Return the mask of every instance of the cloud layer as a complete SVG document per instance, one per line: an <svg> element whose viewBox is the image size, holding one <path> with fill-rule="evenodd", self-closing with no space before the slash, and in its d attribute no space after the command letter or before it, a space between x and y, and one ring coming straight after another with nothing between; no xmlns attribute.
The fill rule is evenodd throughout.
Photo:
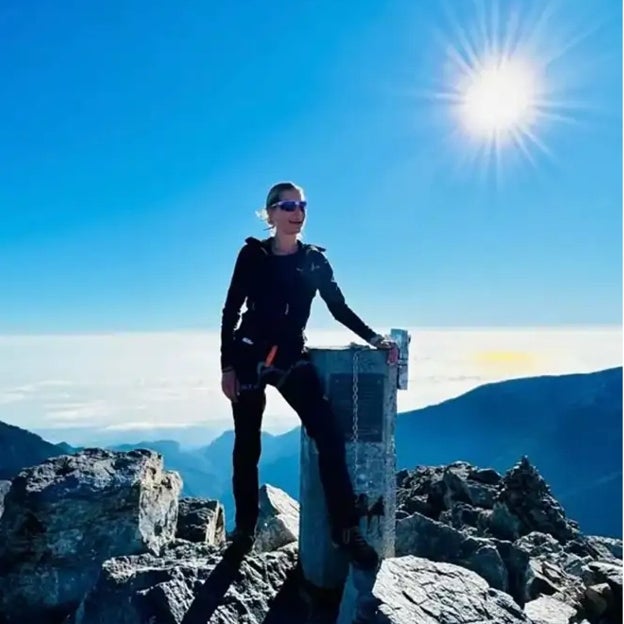
<svg viewBox="0 0 624 624"><path fill-rule="evenodd" d="M219 339L217 332L174 332L170 333L29 336L0 336L0 420L36 431L46 430L48 439L63 439L70 430L109 432L168 430L201 426L217 431L231 427L230 406L220 390ZM484 383L517 377L594 371L622 364L622 330L617 328L460 329L411 329L409 389L398 393L399 412L437 403L465 392ZM265 430L283 432L299 423L297 417L274 389L269 388ZM309 344L315 346L345 345L354 340L354 335L340 329L333 331L309 331Z"/></svg>

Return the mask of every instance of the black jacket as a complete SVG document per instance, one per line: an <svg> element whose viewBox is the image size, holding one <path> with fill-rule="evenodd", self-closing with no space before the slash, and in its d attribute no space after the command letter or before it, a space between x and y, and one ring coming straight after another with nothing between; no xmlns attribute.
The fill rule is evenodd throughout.
<svg viewBox="0 0 624 624"><path fill-rule="evenodd" d="M334 278L332 267L324 254L324 248L299 242L299 249L296 253L296 276L291 288L285 289L276 284L270 265L271 252L271 239L259 240L250 236L239 252L222 312L221 337L221 370L234 365L235 353L235 335L270 344L288 344L291 348L300 349L305 345L304 331L309 318L312 302L318 290L333 317L368 343L376 333L351 310ZM247 308L238 327L243 302Z"/></svg>

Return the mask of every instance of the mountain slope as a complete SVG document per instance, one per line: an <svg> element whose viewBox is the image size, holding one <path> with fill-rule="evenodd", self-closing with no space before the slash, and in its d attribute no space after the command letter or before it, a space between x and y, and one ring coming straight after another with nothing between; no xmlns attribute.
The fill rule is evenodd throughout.
<svg viewBox="0 0 624 624"><path fill-rule="evenodd" d="M622 368L587 374L556 376L514 380L482 386L462 396L438 405L400 415L397 424L397 460L399 468L408 468L418 464L444 463L458 459L502 470L523 455L528 455L549 483L555 495L571 517L579 521L582 530L609 535L621 535L622 499Z"/></svg>
<svg viewBox="0 0 624 624"><path fill-rule="evenodd" d="M38 464L48 458L64 454L63 449L44 440L39 436L26 430L0 421L0 480L13 478L21 469Z"/></svg>

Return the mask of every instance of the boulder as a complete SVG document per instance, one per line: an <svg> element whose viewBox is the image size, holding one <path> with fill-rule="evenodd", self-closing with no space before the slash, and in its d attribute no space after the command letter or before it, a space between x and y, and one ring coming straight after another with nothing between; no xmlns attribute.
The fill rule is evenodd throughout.
<svg viewBox="0 0 624 624"><path fill-rule="evenodd" d="M270 485L264 485L260 488L259 497L259 517L257 525L257 537L255 547L256 552L269 552L298 541L299 531L299 504L287 494L281 490Z"/></svg>
<svg viewBox="0 0 624 624"><path fill-rule="evenodd" d="M552 496L549 486L525 455L520 461L503 476L497 502L504 503L509 511L520 523L520 534L525 535L534 531L550 534L561 543L577 538L580 534L578 524L567 518L563 509L556 499Z"/></svg>
<svg viewBox="0 0 624 624"><path fill-rule="evenodd" d="M114 556L147 552L158 553L162 547L174 537L181 481L178 474L164 471L162 457L152 451L142 450L120 453L98 449L87 449L75 455L60 456L24 470L14 479L5 499L5 509L0 521L0 607L7 623L31 621L41 624L60 621L66 615L72 612L98 576L102 562Z"/></svg>
<svg viewBox="0 0 624 624"><path fill-rule="evenodd" d="M581 581L581 572L587 560L576 554L568 552L555 538L550 535L535 531L515 541L515 545L530 557L530 573L527 578L526 589L527 600L533 600L542 595L555 595L561 600L573 606L577 604L583 592L583 585Z"/></svg>
<svg viewBox="0 0 624 624"><path fill-rule="evenodd" d="M534 624L568 624L576 614L576 610L572 607L560 601L549 596L543 596L527 603L524 608L524 612Z"/></svg>
<svg viewBox="0 0 624 624"><path fill-rule="evenodd" d="M269 621L269 614L275 618L275 599L296 567L296 550L288 549L245 557L242 562L229 559L222 549L208 545L175 540L158 556L150 554L113 558L105 562L96 584L85 597L70 624L179 624L209 623L220 624L259 624Z"/></svg>
<svg viewBox="0 0 624 624"><path fill-rule="evenodd" d="M622 623L622 565L605 562L590 562L583 568L582 575L586 588L583 603L584 608L592 621L600 617L616 624Z"/></svg>
<svg viewBox="0 0 624 624"><path fill-rule="evenodd" d="M593 621L598 620L606 620L610 622L614 622L608 615L608 611L613 610L613 600L610 588L607 583L600 583L586 587L584 598L584 603L585 611Z"/></svg>
<svg viewBox="0 0 624 624"><path fill-rule="evenodd" d="M490 469L477 469L464 462L434 467L420 466L414 470L397 472L397 499L399 503L396 525L396 552L398 556L410 554L436 561L456 564L478 573L494 588L509 593L520 606L544 596L557 600L582 615L587 587L607 582L605 578L583 578L583 571L589 563L617 561L613 553L619 554L618 540L583 536L575 522L569 520L535 467L524 457L503 476ZM610 589L609 605L617 596L617 589ZM591 593L594 604L600 601L593 589ZM600 597L606 592L602 587Z"/></svg>
<svg viewBox="0 0 624 624"><path fill-rule="evenodd" d="M612 557L618 560L622 561L623 553L622 544L622 540L617 538L598 536L588 536L587 540L593 547L597 549L604 558L608 559Z"/></svg>
<svg viewBox="0 0 624 624"><path fill-rule="evenodd" d="M502 477L495 470L475 468L466 462L459 461L445 466L419 466L413 471L404 470L397 473L397 510L401 516L417 512L437 520L444 511L450 510L458 503L464 503L468 506L491 510L498 494L498 488Z"/></svg>
<svg viewBox="0 0 624 624"><path fill-rule="evenodd" d="M218 546L225 541L225 521L223 505L219 501L196 498L183 498L179 501L176 533L176 537L192 542L205 543Z"/></svg>
<svg viewBox="0 0 624 624"><path fill-rule="evenodd" d="M382 562L379 572L368 581L363 572L352 572L347 582L337 624L347 624L372 621L376 624L478 624L531 624L531 620L509 595L490 587L484 579L474 572L452 564L435 562L415 556L407 556L388 559Z"/></svg>
<svg viewBox="0 0 624 624"><path fill-rule="evenodd" d="M489 517L489 529L492 534L501 539L513 541L519 538L522 533L522 523L509 509L505 503L496 501Z"/></svg>
<svg viewBox="0 0 624 624"><path fill-rule="evenodd" d="M476 536L485 536L489 534L490 519L492 512L489 510L477 508L469 504L460 502L452 503L451 508L442 512L439 516L439 521L463 532L469 534Z"/></svg>
<svg viewBox="0 0 624 624"><path fill-rule="evenodd" d="M396 532L395 551L397 556L412 555L436 562L450 563L462 566L479 574L494 588L504 591L510 591L508 571L496 545L487 539L469 536L458 530L414 512L410 517L397 522Z"/></svg>

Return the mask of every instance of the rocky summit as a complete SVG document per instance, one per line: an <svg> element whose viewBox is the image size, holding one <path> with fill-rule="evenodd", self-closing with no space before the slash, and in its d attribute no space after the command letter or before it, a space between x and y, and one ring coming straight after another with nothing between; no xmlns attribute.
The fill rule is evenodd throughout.
<svg viewBox="0 0 624 624"><path fill-rule="evenodd" d="M535 466L524 456L504 474L462 462L439 466L421 466L397 473L396 556L385 560L375 574L351 570L342 593L329 595L307 584L298 565L299 504L270 484L262 485L257 541L252 552L242 558L228 543L223 507L219 501L180 497L182 482L177 473L166 470L161 455L149 450L122 452L87 449L73 455L62 455L25 469L10 481L0 485L0 624L320 624L471 624L617 624L622 622L622 542L612 537L585 535L555 499Z"/></svg>

